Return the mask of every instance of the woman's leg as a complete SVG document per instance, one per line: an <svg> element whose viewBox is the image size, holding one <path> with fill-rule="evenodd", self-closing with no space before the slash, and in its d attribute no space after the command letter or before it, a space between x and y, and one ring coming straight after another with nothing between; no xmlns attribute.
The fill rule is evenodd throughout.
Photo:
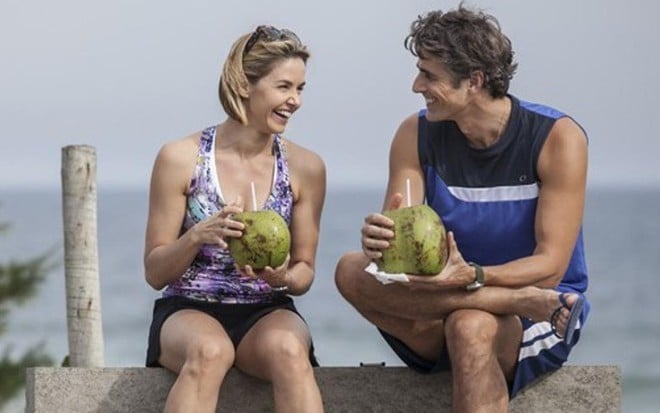
<svg viewBox="0 0 660 413"><path fill-rule="evenodd" d="M188 309L184 309L172 314L163 324L160 335L161 353L159 359L159 363L169 370L179 373L177 378L169 393L164 411L168 413L175 412L215 412L218 398L219 389L225 375L232 366L234 362L235 353L233 344L220 323L210 316L199 311Z"/></svg>
<svg viewBox="0 0 660 413"><path fill-rule="evenodd" d="M236 352L236 367L249 374L271 382L273 386L276 412L288 412L314 413L323 411L321 396L309 358L309 353L311 342L310 334L307 326L301 318L294 312L280 309L272 312L260 319L247 333L241 341Z"/></svg>

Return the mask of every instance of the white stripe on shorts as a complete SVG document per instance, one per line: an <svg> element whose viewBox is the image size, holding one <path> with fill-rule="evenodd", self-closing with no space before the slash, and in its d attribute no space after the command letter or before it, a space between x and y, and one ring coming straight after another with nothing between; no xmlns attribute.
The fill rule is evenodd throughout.
<svg viewBox="0 0 660 413"><path fill-rule="evenodd" d="M563 340L552 333L550 322L540 322L534 324L524 331L523 334L522 343L528 343L522 345L520 350L518 359L519 361L529 357L535 357L543 350L551 348ZM581 328L579 319L576 328L577 329ZM535 339L538 337L544 337L540 339Z"/></svg>

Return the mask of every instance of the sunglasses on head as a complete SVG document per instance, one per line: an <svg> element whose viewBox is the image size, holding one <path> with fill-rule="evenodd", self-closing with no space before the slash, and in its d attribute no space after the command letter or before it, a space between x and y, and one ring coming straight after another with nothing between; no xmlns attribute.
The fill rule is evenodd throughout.
<svg viewBox="0 0 660 413"><path fill-rule="evenodd" d="M262 38L266 41L291 40L300 43L300 40L294 32L286 29L279 29L272 26L259 25L249 38L244 49L244 55L248 53L258 40Z"/></svg>

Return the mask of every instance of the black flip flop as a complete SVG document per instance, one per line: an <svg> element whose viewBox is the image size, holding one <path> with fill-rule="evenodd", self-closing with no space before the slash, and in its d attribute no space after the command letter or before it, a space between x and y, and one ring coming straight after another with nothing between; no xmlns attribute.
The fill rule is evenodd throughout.
<svg viewBox="0 0 660 413"><path fill-rule="evenodd" d="M559 300L561 304L551 315L550 322L553 333L559 338L563 338L566 343L572 343L572 339L581 313L584 306L585 301L584 297L579 295L577 300L570 309L566 330L564 336L559 335L557 331L556 324L559 315L562 308L569 308L565 297L566 293L561 293L559 296Z"/></svg>

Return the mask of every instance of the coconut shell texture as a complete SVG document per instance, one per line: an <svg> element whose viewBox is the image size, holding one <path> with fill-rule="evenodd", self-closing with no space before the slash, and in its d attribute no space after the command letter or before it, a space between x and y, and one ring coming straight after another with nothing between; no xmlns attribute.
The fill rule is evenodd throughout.
<svg viewBox="0 0 660 413"><path fill-rule="evenodd" d="M428 275L434 275L440 272L445 265L448 256L447 247L446 231L440 218L434 210L427 205L418 205L386 211L382 214L394 221L394 238L390 240L390 247L382 251L382 257L377 262L379 270L388 273L398 273Z"/></svg>
<svg viewBox="0 0 660 413"><path fill-rule="evenodd" d="M228 238L228 248L232 257L239 266L249 265L255 270L260 270L268 266L275 268L283 264L290 250L291 241L289 228L283 218L277 212L270 210L244 212L234 215L232 219L243 223L245 227L241 238Z"/></svg>

